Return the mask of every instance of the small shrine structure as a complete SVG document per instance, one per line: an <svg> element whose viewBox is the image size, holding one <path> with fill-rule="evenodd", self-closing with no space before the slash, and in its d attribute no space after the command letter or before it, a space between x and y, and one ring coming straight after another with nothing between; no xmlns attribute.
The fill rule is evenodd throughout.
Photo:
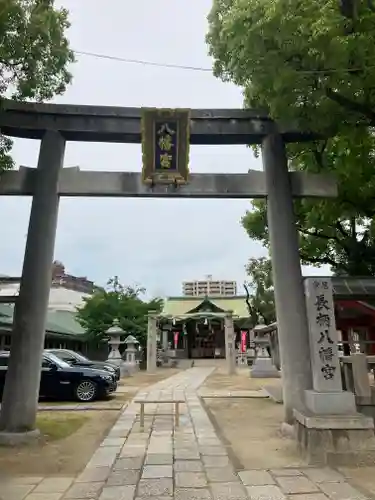
<svg viewBox="0 0 375 500"><path fill-rule="evenodd" d="M250 327L249 317L245 300L246 296L235 296L231 297L215 296L207 297L170 297L166 299L159 321L159 327L162 331L163 347L170 346L175 352L175 356L181 359L220 358L226 358L225 335L225 317L228 310L232 313L234 333L234 350L241 341L241 332L246 331L248 340Z"/></svg>

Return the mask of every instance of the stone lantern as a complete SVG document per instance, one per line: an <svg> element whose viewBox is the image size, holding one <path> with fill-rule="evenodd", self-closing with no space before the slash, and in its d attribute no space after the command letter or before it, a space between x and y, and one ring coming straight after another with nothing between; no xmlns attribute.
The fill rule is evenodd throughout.
<svg viewBox="0 0 375 500"><path fill-rule="evenodd" d="M270 344L268 339L262 332L266 326L263 324L259 324L254 327L253 331L258 334L254 339L255 344L259 347L256 358L250 370L251 378L280 378L280 373L274 365L270 357L266 348Z"/></svg>
<svg viewBox="0 0 375 500"><path fill-rule="evenodd" d="M118 320L115 320L113 324L106 332L106 334L109 338L108 345L110 346L111 350L109 353L107 361L117 365L121 366L122 362L122 358L119 349L120 345L124 344L124 341L121 341L121 338L125 333L120 326Z"/></svg>
<svg viewBox="0 0 375 500"><path fill-rule="evenodd" d="M124 364L126 368L129 373L133 372L139 369L138 362L137 364L136 357L137 347L139 344L138 340L134 337L134 336L130 335L124 341L126 345L125 356L125 362Z"/></svg>
<svg viewBox="0 0 375 500"><path fill-rule="evenodd" d="M267 335L262 332L262 331L266 326L262 321L261 323L257 325L253 328L254 336L254 343L257 348L258 354L256 355L263 358L265 357L269 357L267 347L269 347L269 340Z"/></svg>

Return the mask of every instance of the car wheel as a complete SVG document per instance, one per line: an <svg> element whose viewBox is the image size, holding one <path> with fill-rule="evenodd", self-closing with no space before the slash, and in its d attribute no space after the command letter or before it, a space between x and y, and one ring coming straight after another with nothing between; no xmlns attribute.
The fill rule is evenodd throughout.
<svg viewBox="0 0 375 500"><path fill-rule="evenodd" d="M85 379L87 380L83 380L76 386L75 393L76 399L81 402L89 402L93 401L96 397L97 391L97 387L95 383L95 382Z"/></svg>

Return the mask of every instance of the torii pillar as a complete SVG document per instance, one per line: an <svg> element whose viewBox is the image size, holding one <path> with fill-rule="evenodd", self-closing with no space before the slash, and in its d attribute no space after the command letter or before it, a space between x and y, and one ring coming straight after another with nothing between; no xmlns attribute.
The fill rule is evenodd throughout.
<svg viewBox="0 0 375 500"><path fill-rule="evenodd" d="M42 138L36 174L22 274L19 292L15 307L11 344L11 352L0 414L0 441L23 440L22 435L35 430L38 403L42 357L45 335L45 327L52 276L52 268L58 215L59 199L58 189L59 175L63 165L65 146L65 140L59 132L50 130L46 132Z"/></svg>
<svg viewBox="0 0 375 500"><path fill-rule="evenodd" d="M156 311L150 311L148 317L147 345L147 372L151 373L155 373L157 365L156 366L157 356L157 315Z"/></svg>
<svg viewBox="0 0 375 500"><path fill-rule="evenodd" d="M275 296L283 388L283 395L286 423L293 423L293 409L301 410L304 406L304 398L305 390L312 389L312 377L306 308L300 261L298 235L293 207L293 201L285 146L281 135L276 133L265 137L262 143L262 157L266 183L267 195L267 212L271 257Z"/></svg>
<svg viewBox="0 0 375 500"><path fill-rule="evenodd" d="M227 374L231 375L235 374L236 370L236 360L235 337L233 315L233 311L226 311L224 321L225 345L225 349L227 370Z"/></svg>

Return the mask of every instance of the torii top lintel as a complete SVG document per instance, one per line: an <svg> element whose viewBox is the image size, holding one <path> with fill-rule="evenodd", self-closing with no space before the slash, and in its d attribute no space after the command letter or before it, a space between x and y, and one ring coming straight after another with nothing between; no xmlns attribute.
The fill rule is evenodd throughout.
<svg viewBox="0 0 375 500"><path fill-rule="evenodd" d="M0 128L3 134L16 137L36 139L41 139L46 130L58 130L69 141L135 143L141 143L141 108L54 104L45 104L30 102L18 102L11 100L2 100L0 114ZM281 134L286 142L298 142L314 140L318 138L316 133L299 131L297 127L292 126L288 127L274 122L264 113L253 110L229 109L192 109L190 124L190 144L211 145L256 144L261 143L263 137L276 131Z"/></svg>

